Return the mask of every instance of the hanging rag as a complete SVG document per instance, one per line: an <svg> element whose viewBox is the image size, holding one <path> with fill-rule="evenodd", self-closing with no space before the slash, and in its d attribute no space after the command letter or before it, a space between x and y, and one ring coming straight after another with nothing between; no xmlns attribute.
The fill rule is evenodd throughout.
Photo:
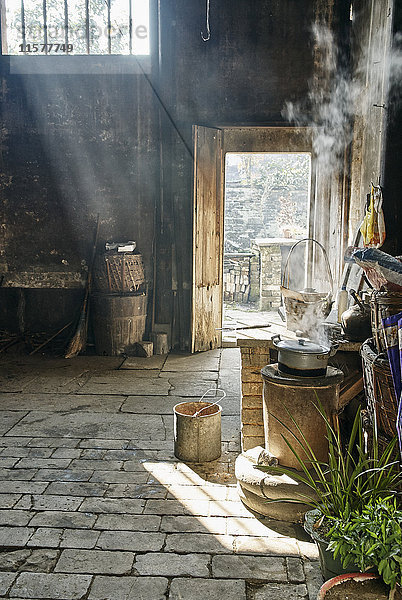
<svg viewBox="0 0 402 600"><path fill-rule="evenodd" d="M365 215L361 224L360 229L363 239L365 247L372 247L377 248L381 247L385 240L386 234L384 216L382 206L383 201L382 190L380 186L375 186L371 183L371 190L368 196L368 203Z"/></svg>

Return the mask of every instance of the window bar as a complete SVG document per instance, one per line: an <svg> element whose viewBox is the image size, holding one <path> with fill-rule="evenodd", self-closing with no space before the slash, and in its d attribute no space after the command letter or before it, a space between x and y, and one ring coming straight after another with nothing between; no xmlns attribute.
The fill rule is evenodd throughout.
<svg viewBox="0 0 402 600"><path fill-rule="evenodd" d="M69 40L68 33L68 4L67 0L64 0L64 24L65 36L66 53L67 55L68 38Z"/></svg>
<svg viewBox="0 0 402 600"><path fill-rule="evenodd" d="M111 0L107 0L107 11L108 31L108 53L111 54Z"/></svg>
<svg viewBox="0 0 402 600"><path fill-rule="evenodd" d="M43 41L45 48L45 54L48 54L47 43L48 45L47 25L47 9L46 0L43 0L43 24L44 30Z"/></svg>
<svg viewBox="0 0 402 600"><path fill-rule="evenodd" d="M5 0L0 0L0 8L1 30L1 54L8 54L7 31L7 26L6 11Z"/></svg>
<svg viewBox="0 0 402 600"><path fill-rule="evenodd" d="M128 0L129 6L129 53L131 56L133 50L132 45L132 0Z"/></svg>
<svg viewBox="0 0 402 600"><path fill-rule="evenodd" d="M21 27L23 50L25 54L26 52L26 36L25 19L25 15L24 0L21 0Z"/></svg>
<svg viewBox="0 0 402 600"><path fill-rule="evenodd" d="M86 33L86 40L87 54L90 54L90 38L89 19L89 0L85 0L85 5Z"/></svg>

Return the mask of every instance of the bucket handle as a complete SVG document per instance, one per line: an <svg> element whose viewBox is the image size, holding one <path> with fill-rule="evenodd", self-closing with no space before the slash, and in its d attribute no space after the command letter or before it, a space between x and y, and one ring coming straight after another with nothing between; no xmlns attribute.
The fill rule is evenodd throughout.
<svg viewBox="0 0 402 600"><path fill-rule="evenodd" d="M334 292L334 287L332 275L327 254L325 249L323 245L319 242L313 238L306 238L299 240L293 244L288 254L283 273L282 280L282 286L289 288L290 268L288 268L290 257L293 251L297 245L303 242L307 242L311 241L318 245L321 249L323 253L324 258L327 271L328 278L331 288L331 292L333 296ZM287 287L285 284L286 274L287 276Z"/></svg>
<svg viewBox="0 0 402 600"><path fill-rule="evenodd" d="M202 411L212 406L216 405L219 401L224 399L226 396L226 392L223 390L219 388L215 389L216 388L210 388L203 394L199 401L201 402L207 395L210 392L222 392L223 395L216 400L216 401L202 408L191 416L194 417L198 416Z"/></svg>

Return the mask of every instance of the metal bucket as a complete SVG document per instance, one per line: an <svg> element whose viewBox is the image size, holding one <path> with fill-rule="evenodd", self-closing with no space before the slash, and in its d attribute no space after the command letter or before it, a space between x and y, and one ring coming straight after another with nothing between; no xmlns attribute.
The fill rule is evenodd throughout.
<svg viewBox="0 0 402 600"><path fill-rule="evenodd" d="M199 463L212 461L218 459L221 455L221 415L222 407L215 402L205 402L201 399L200 401L188 402L183 402L174 406L174 453L177 458L185 462L195 462Z"/></svg>

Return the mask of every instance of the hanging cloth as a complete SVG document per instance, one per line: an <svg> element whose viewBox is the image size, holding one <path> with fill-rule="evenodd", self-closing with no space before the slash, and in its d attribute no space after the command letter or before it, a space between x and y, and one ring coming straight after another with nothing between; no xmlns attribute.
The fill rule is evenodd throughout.
<svg viewBox="0 0 402 600"><path fill-rule="evenodd" d="M377 248L381 247L385 240L386 234L384 216L382 208L383 199L381 187L371 184L371 190L368 196L368 203L365 214L360 229L365 247L372 247Z"/></svg>

